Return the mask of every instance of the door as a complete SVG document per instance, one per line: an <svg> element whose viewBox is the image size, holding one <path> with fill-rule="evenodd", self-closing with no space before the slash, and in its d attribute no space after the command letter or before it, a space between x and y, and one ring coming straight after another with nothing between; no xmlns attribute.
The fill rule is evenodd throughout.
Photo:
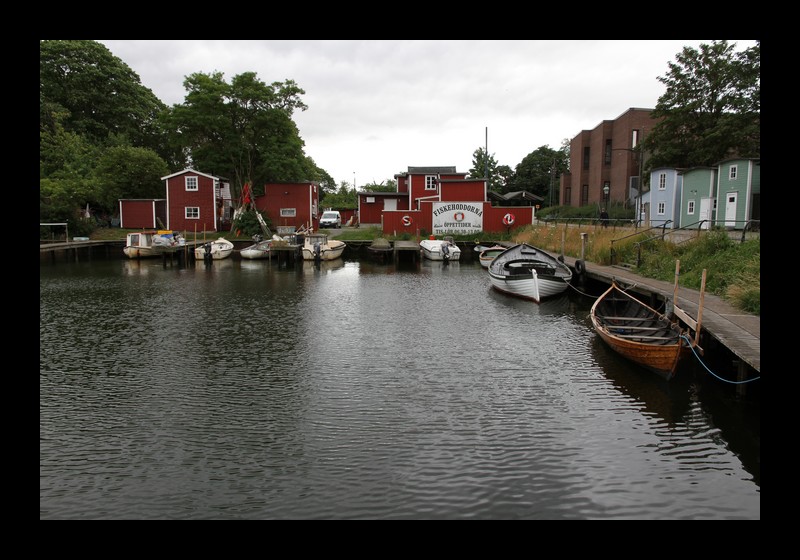
<svg viewBox="0 0 800 560"><path fill-rule="evenodd" d="M709 198L701 198L700 202L700 206L698 220L703 221L701 225L701 229L709 229L711 224L711 219L710 210L711 206Z"/></svg>
<svg viewBox="0 0 800 560"><path fill-rule="evenodd" d="M737 192L730 192L726 194L725 215L725 226L728 228L734 229L736 225L737 207Z"/></svg>

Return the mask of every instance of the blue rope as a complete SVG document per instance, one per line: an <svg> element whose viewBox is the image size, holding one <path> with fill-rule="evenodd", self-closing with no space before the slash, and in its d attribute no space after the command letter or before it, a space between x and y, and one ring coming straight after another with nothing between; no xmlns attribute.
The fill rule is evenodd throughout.
<svg viewBox="0 0 800 560"><path fill-rule="evenodd" d="M688 337L683 333L680 337L688 343L693 353L698 360L709 373L718 379L724 382L732 384L739 384L748 383L760 379L760 375L757 377L742 381L732 381L721 377L716 374L708 368L697 353L694 347Z"/></svg>

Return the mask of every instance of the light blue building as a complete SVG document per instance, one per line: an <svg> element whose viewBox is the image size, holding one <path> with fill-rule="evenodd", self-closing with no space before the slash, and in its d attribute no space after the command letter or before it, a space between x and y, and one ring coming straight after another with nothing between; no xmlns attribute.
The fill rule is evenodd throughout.
<svg viewBox="0 0 800 560"><path fill-rule="evenodd" d="M680 213L683 190L683 177L678 169L665 167L653 169L650 174L650 190L638 197L636 201L636 210L640 227L657 227L664 226L668 228L680 228Z"/></svg>

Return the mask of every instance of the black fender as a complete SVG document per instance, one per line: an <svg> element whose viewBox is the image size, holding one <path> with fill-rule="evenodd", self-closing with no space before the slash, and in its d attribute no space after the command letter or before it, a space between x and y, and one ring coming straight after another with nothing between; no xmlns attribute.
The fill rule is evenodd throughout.
<svg viewBox="0 0 800 560"><path fill-rule="evenodd" d="M585 274L586 270L585 263L582 259L579 259L575 261L575 268L577 275L581 275Z"/></svg>

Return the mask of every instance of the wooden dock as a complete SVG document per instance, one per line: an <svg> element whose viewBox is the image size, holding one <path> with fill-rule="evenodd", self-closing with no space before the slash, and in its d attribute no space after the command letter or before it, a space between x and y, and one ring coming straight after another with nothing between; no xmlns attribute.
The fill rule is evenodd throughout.
<svg viewBox="0 0 800 560"><path fill-rule="evenodd" d="M416 263L420 257L420 246L418 241L398 240L393 242L393 253L395 262L401 260L411 260Z"/></svg>
<svg viewBox="0 0 800 560"><path fill-rule="evenodd" d="M760 374L760 316L749 314L737 309L720 297L707 292L702 295L703 301L701 330L706 333L732 352L740 361L740 375L744 375L746 366ZM610 284L612 279L616 279L626 287L642 294L672 300L675 292L674 283L641 277L624 267L598 265L590 262L584 262L585 274L588 278ZM700 308L701 292L679 286L676 304L693 318L697 319ZM563 261L574 269L576 258L565 257Z"/></svg>

